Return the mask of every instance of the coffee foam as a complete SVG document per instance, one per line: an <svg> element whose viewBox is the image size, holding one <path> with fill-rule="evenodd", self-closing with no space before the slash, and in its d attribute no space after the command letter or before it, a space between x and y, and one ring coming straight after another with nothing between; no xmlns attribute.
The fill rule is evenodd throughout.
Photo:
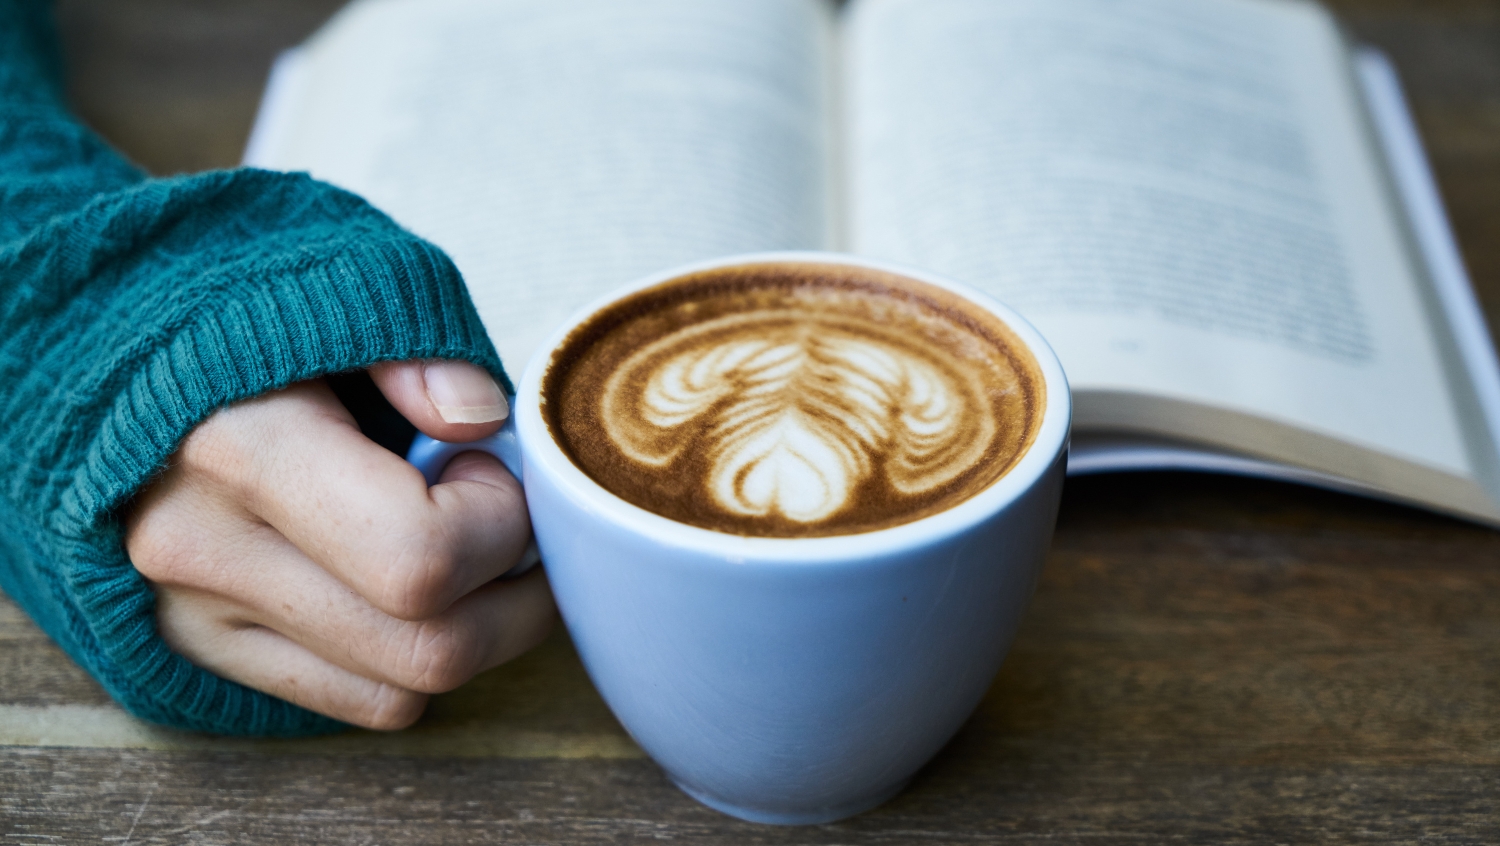
<svg viewBox="0 0 1500 846"><path fill-rule="evenodd" d="M1000 320L944 290L872 271L807 264L776 264L711 271L638 293L603 311L574 331L554 355L543 385L544 414L556 441L582 470L624 499L675 520L737 534L780 536L847 534L897 525L949 507L993 482L1018 460L1035 435L1045 397L1035 361Z"/></svg>

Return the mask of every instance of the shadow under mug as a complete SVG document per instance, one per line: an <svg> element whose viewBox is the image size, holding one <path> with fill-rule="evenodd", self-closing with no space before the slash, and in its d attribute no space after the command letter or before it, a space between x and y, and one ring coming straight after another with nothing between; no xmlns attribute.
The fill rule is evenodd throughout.
<svg viewBox="0 0 1500 846"><path fill-rule="evenodd" d="M827 823L872 808L890 798L953 736L987 691L1014 637L1048 548L1061 494L1072 407L1061 365L1040 334L1015 312L976 291L931 274L840 254L773 253L739 256L688 266L642 280L595 302L559 328L526 368L506 426L492 438L472 444L443 444L420 437L409 455L433 483L450 457L474 448L494 454L523 482L535 536L562 617L592 681L625 729L686 793L711 807L749 821L783 824ZM1004 477L952 508L905 524L861 534L810 538L741 537L684 525L635 506L604 489L573 464L553 440L540 411L540 385L550 355L572 329L611 301L683 275L725 267L779 262L822 263L894 274L946 289L995 314L1026 344L1042 371L1046 397L1042 424L1029 450Z"/></svg>

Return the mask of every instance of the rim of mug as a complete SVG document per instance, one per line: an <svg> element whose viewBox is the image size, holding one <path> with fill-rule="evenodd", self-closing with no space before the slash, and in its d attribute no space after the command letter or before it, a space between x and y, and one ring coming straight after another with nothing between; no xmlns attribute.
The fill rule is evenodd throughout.
<svg viewBox="0 0 1500 846"><path fill-rule="evenodd" d="M782 561L806 566L862 558L927 544L959 533L1005 508L1032 487L1067 448L1072 416L1071 394L1059 359L1039 331L1012 308L967 285L921 269L849 254L824 251L775 251L738 254L682 265L616 288L579 309L549 336L529 362L518 386L514 412L524 455L547 471L571 497L588 503L592 513L666 545L760 563ZM851 266L905 277L947 290L996 315L1025 343L1042 370L1046 399L1042 422L1030 447L1013 468L987 487L947 510L894 526L864 532L803 538L744 536L694 526L662 516L623 499L592 479L563 452L541 415L539 396L542 377L550 365L551 355L573 329L607 305L642 290L691 274L733 266L778 263L809 263Z"/></svg>

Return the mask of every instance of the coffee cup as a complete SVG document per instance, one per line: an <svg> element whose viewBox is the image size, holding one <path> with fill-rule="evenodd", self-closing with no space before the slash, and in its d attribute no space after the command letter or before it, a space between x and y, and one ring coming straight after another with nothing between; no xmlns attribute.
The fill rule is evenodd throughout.
<svg viewBox="0 0 1500 846"><path fill-rule="evenodd" d="M1050 543L1064 476L1071 407L1062 367L1040 334L1015 312L979 292L929 273L835 253L766 253L723 258L652 276L594 303L560 327L527 366L502 432L475 445L419 441L409 456L433 481L451 455L477 447L499 456L524 485L536 541L563 619L593 683L627 731L683 791L706 805L742 819L776 824L821 824L867 810L889 799L951 738L983 697L1009 648Z"/></svg>

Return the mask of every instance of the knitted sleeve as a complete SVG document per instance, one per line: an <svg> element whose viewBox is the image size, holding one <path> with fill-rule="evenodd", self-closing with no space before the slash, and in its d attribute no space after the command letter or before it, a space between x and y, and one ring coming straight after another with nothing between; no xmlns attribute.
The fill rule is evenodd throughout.
<svg viewBox="0 0 1500 846"><path fill-rule="evenodd" d="M455 267L440 250L408 233L358 198L307 177L246 169L163 179L147 178L71 117L63 101L58 53L46 0L0 0L0 586L121 704L142 718L177 727L227 734L298 735L334 730L340 724L198 669L169 649L155 630L153 592L127 559L118 512L151 479L194 426L220 407L294 382L392 359L461 358L484 367L509 386Z"/></svg>

